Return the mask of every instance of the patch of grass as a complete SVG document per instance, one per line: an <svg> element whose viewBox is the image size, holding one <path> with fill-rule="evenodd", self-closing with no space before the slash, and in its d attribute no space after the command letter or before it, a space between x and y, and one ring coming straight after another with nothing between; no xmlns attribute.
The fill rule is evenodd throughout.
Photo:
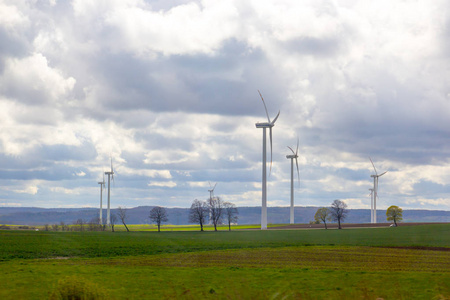
<svg viewBox="0 0 450 300"><path fill-rule="evenodd" d="M0 282L0 299L45 299L54 288L57 281L66 274L72 274L108 291L110 299L365 299L430 299L450 296L450 258L444 251L435 251L337 246L294 247L228 250L115 258L111 259L106 258L35 260L15 260L1 263Z"/></svg>
<svg viewBox="0 0 450 300"><path fill-rule="evenodd" d="M49 298L51 300L70 300L74 299L87 300L98 300L109 299L108 295L106 291L95 284L81 277L74 275L59 279L57 286L51 294Z"/></svg>
<svg viewBox="0 0 450 300"><path fill-rule="evenodd" d="M266 231L254 230L250 231L190 232L79 232L6 231L0 231L0 261L25 258L70 257L104 257L150 255L165 253L177 253L216 250L252 248L300 246L308 245L365 246L394 247L416 246L435 247L450 247L450 224L437 224L435 225L409 226L394 228L369 228L345 230L272 230Z"/></svg>

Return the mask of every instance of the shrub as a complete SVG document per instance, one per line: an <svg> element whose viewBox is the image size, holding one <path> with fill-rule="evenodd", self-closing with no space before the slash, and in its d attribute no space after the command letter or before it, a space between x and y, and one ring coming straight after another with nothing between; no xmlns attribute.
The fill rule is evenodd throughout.
<svg viewBox="0 0 450 300"><path fill-rule="evenodd" d="M70 276L59 280L56 288L50 296L49 300L87 300L108 299L107 293L103 290L102 290L95 284L86 280L86 279L76 276Z"/></svg>

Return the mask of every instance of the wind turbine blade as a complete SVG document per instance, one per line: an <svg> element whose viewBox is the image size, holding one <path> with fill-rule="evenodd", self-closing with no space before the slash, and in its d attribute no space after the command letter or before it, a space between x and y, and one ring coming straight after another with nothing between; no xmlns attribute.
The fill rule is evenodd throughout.
<svg viewBox="0 0 450 300"><path fill-rule="evenodd" d="M297 156L295 159L297 169L298 177L299 185L300 183L300 179L299 170Z"/></svg>
<svg viewBox="0 0 450 300"><path fill-rule="evenodd" d="M272 126L273 125L274 125L280 114L280 110L274 120L270 123L270 119L269 122Z"/></svg>
<svg viewBox="0 0 450 300"><path fill-rule="evenodd" d="M259 90L258 91L258 92L261 98L265 108L266 113L268 120L269 123L271 123L267 109L265 102Z"/></svg>
<svg viewBox="0 0 450 300"><path fill-rule="evenodd" d="M377 176L378 174L375 167L373 162L369 156L369 158L372 164L376 174Z"/></svg>
<svg viewBox="0 0 450 300"><path fill-rule="evenodd" d="M291 151L294 155L296 154L291 147L287 146Z"/></svg>
<svg viewBox="0 0 450 300"><path fill-rule="evenodd" d="M295 154L297 157L298 153L299 143L299 139L297 139L297 145Z"/></svg>
<svg viewBox="0 0 450 300"><path fill-rule="evenodd" d="M389 171L385 171L385 172L377 176L380 177L388 172Z"/></svg>
<svg viewBox="0 0 450 300"><path fill-rule="evenodd" d="M215 188L217 184L217 182L212 189L213 192Z"/></svg>
<svg viewBox="0 0 450 300"><path fill-rule="evenodd" d="M270 138L270 149L271 153L270 151L271 156L270 167L269 175L271 174L272 162L272 127L269 128Z"/></svg>

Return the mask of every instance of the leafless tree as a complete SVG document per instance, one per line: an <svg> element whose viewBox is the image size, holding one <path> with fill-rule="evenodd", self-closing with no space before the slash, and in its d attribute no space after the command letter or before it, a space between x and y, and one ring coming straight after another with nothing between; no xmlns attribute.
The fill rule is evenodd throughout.
<svg viewBox="0 0 450 300"><path fill-rule="evenodd" d="M318 224L321 222L323 222L325 226L325 229L327 229L327 225L326 222L330 220L330 211L329 209L325 207L322 207L318 209L314 217L317 224Z"/></svg>
<svg viewBox="0 0 450 300"><path fill-rule="evenodd" d="M79 226L79 230L82 231L84 230L84 225L86 222L81 218L80 218L76 220L75 224Z"/></svg>
<svg viewBox="0 0 450 300"><path fill-rule="evenodd" d="M99 224L99 217L95 217L91 219L88 224L88 227L90 231L100 231L102 226L103 225Z"/></svg>
<svg viewBox="0 0 450 300"><path fill-rule="evenodd" d="M128 233L129 231L129 230L127 226L125 221L127 216L126 213L127 212L126 209L119 206L118 209L118 216L121 221L125 227L127 231Z"/></svg>
<svg viewBox="0 0 450 300"><path fill-rule="evenodd" d="M236 223L238 219L238 214L239 214L238 210L234 204L229 202L224 202L223 205L224 209L225 217L228 223L229 227L229 231L231 231L231 223Z"/></svg>
<svg viewBox="0 0 450 300"><path fill-rule="evenodd" d="M59 227L59 225L57 224L52 224L52 230L54 231L58 231Z"/></svg>
<svg viewBox="0 0 450 300"><path fill-rule="evenodd" d="M150 212L149 217L153 222L157 224L158 228L158 232L160 232L160 226L162 222L167 222L168 220L167 214L165 208L157 206L157 207L152 208L152 209Z"/></svg>
<svg viewBox="0 0 450 300"><path fill-rule="evenodd" d="M195 199L192 204L190 209L189 218L189 222L192 223L199 223L201 228L201 231L203 231L203 225L205 222L208 216L209 208L208 210L208 205L206 202Z"/></svg>
<svg viewBox="0 0 450 300"><path fill-rule="evenodd" d="M215 231L217 231L217 225L221 224L222 223L223 211L223 201L218 197L208 198L207 202L209 210L210 220L213 223Z"/></svg>
<svg viewBox="0 0 450 300"><path fill-rule="evenodd" d="M346 217L348 213L347 207L346 203L340 200L334 200L330 208L331 219L338 222L338 228L341 229L341 221L343 221Z"/></svg>
<svg viewBox="0 0 450 300"><path fill-rule="evenodd" d="M67 231L68 229L68 225L67 225L62 221L61 220L60 225L62 231Z"/></svg>
<svg viewBox="0 0 450 300"><path fill-rule="evenodd" d="M110 217L110 221L111 231L113 232L115 231L114 227L116 222L117 222L117 216L115 214L111 214Z"/></svg>
<svg viewBox="0 0 450 300"><path fill-rule="evenodd" d="M51 230L50 229L50 225L49 224L45 224L44 226L44 230L47 231Z"/></svg>

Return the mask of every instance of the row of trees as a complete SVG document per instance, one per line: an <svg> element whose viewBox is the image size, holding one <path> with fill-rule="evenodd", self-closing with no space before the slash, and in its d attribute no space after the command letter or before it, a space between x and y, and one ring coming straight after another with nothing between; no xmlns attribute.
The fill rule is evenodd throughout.
<svg viewBox="0 0 450 300"><path fill-rule="evenodd" d="M318 209L314 217L316 223L324 223L326 230L327 228L327 221L332 222L330 221L338 222L338 228L341 229L341 221L345 220L348 214L347 205L346 203L340 200L334 200L329 208L327 207L322 207ZM402 209L397 206L392 205L388 208L386 212L387 220L390 221L394 221L396 227L398 222L402 221Z"/></svg>
<svg viewBox="0 0 450 300"><path fill-rule="evenodd" d="M223 224L224 218L231 232L231 224L236 223L238 219L238 210L234 204L229 202L225 202L218 197L214 197L204 201L195 199L190 207L189 218L189 223L199 223L201 231L203 231L203 227L209 219L214 226L214 230L217 231L217 226Z"/></svg>
<svg viewBox="0 0 450 300"><path fill-rule="evenodd" d="M318 223L323 222L325 226L326 230L327 228L327 221L333 221L338 222L338 228L341 229L341 221L345 220L348 214L347 205L346 203L340 200L334 200L329 208L325 207L322 207L318 209L314 217L316 222Z"/></svg>

